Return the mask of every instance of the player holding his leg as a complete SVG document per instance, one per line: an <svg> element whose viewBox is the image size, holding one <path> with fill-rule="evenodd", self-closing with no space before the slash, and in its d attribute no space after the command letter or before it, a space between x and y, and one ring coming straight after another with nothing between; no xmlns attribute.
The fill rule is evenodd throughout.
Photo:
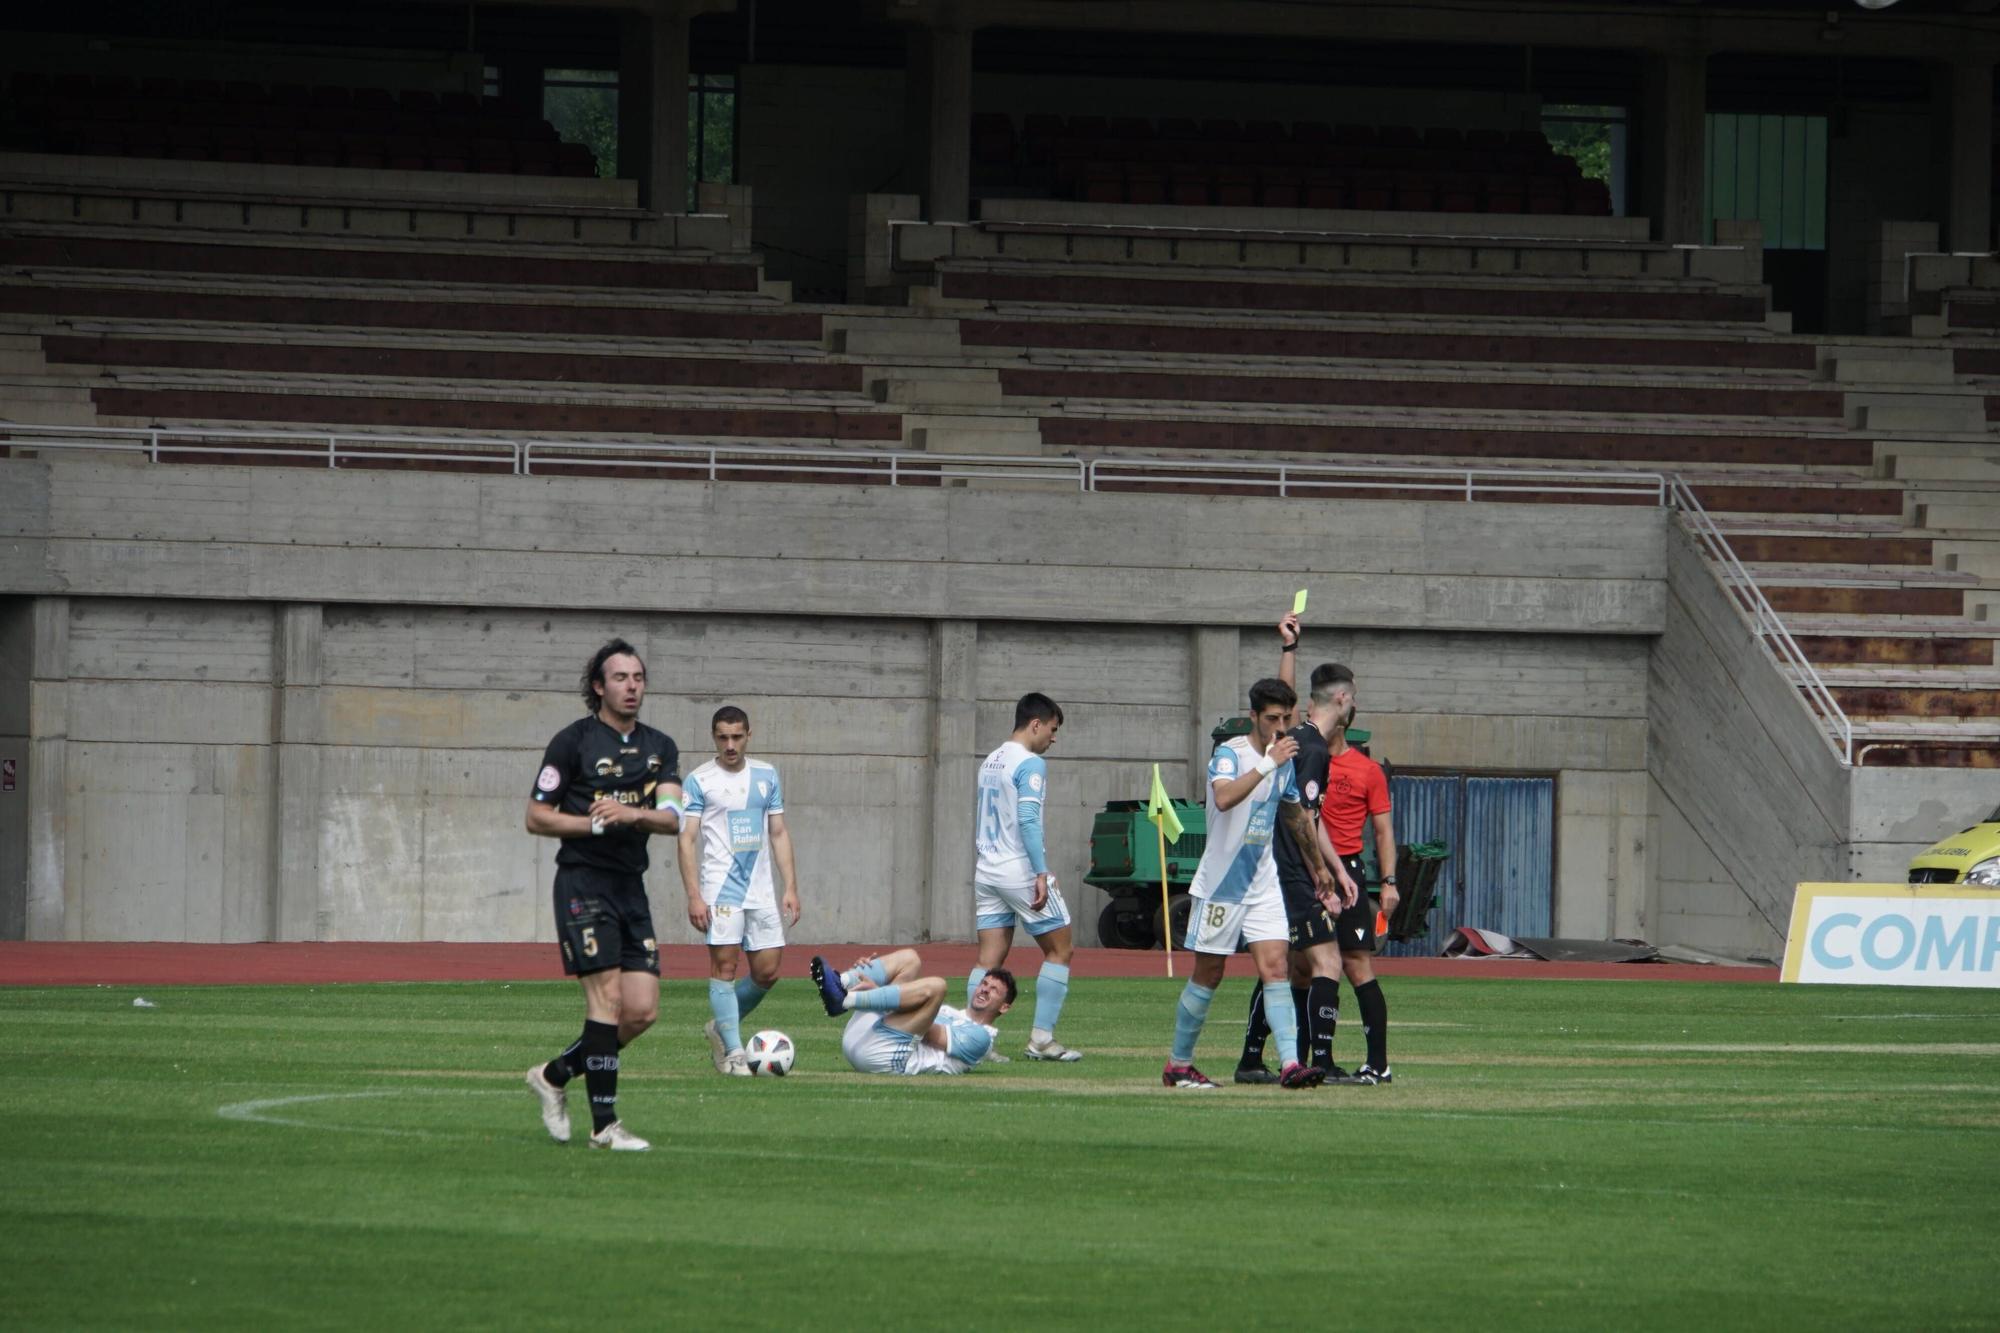
<svg viewBox="0 0 2000 1333"><path fill-rule="evenodd" d="M1331 1048L1337 1020L1341 961L1335 918L1342 906L1353 906L1360 890L1341 862L1322 852L1339 884L1340 904L1330 908L1320 902L1303 854L1288 829L1279 828L1272 844L1290 927L1290 982L1301 1046L1298 1056L1324 1071L1327 1081L1346 1082L1352 1078L1332 1063ZM1326 662L1313 669L1308 719L1287 733L1300 747L1293 761L1302 804L1313 826L1317 827L1329 763L1328 739L1342 721L1332 687L1337 681L1353 679L1346 667ZM1233 1081L1256 1084L1277 1082L1277 1076L1264 1065L1263 1053L1270 1032L1262 989L1253 989L1244 1047ZM1299 616L1290 613L1277 625L1281 641L1279 679L1292 686L1300 629Z"/></svg>
<svg viewBox="0 0 2000 1333"><path fill-rule="evenodd" d="M712 1017L704 1028L718 1073L748 1077L751 1072L742 1050L741 1023L776 983L782 961L785 927L798 923L800 906L793 850L786 824L781 783L775 766L746 756L751 733L745 710L729 704L713 713L711 734L717 757L688 774L678 842L679 862L690 924L704 933L710 957L709 1000ZM773 862L784 887L781 900L774 890Z"/></svg>
<svg viewBox="0 0 2000 1333"><path fill-rule="evenodd" d="M996 1022L1013 1004L1018 989L1011 973L997 966L987 971L974 986L964 1011L943 1004L948 985L942 977L920 975L922 961L914 949L901 949L879 958L864 958L844 972L834 970L823 957L815 956L810 969L829 1016L849 1015L842 1041L843 1055L858 1072L912 1076L926 1074L956 1075L971 1071L993 1048L998 1036Z"/></svg>
<svg viewBox="0 0 2000 1333"><path fill-rule="evenodd" d="M566 973L579 977L587 1009L580 1039L552 1060L529 1069L525 1078L539 1103L544 1127L554 1140L567 1143L570 1133L565 1086L580 1073L588 1090L593 1123L591 1147L643 1152L651 1145L624 1128L615 1111L621 1050L656 1021L659 997L659 962L644 877L648 835L676 833L682 796L676 745L669 736L636 721L646 688L645 666L630 643L616 638L597 651L583 673L582 693L590 714L558 733L549 745L525 814L528 833L561 839L554 882L554 913Z"/></svg>
<svg viewBox="0 0 2000 1333"><path fill-rule="evenodd" d="M1070 915L1047 865L1041 819L1046 799L1047 766L1043 757L1053 745L1063 720L1062 710L1045 695L1030 692L1017 702L1011 738L986 758L979 771L975 817L975 909L979 958L966 983L969 1003L986 974L1006 961L1018 919L1045 955L1037 979L1034 1021L1026 1054L1029 1059L1072 1062L1081 1055L1056 1041L1054 1033L1068 990L1073 945Z"/></svg>
<svg viewBox="0 0 2000 1333"><path fill-rule="evenodd" d="M1298 743L1284 734L1291 724L1297 696L1282 680L1259 679L1248 692L1253 731L1217 746L1208 766L1207 843L1189 891L1194 901L1185 945L1199 956L1178 1004L1174 1041L1161 1079L1170 1088L1211 1089L1217 1086L1192 1065L1195 1046L1229 956L1246 941L1261 980L1266 1008L1283 1064L1277 1081L1287 1089L1317 1086L1324 1072L1297 1059L1298 1032L1287 979L1288 925L1271 850L1273 831L1281 817L1303 853L1323 903L1333 897L1332 883L1301 802L1292 764Z"/></svg>

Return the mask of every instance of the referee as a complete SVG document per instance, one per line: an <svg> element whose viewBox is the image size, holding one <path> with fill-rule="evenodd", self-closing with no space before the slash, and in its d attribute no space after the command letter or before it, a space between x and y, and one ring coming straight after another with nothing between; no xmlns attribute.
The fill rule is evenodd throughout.
<svg viewBox="0 0 2000 1333"><path fill-rule="evenodd" d="M580 1038L558 1056L527 1071L526 1080L540 1104L543 1125L558 1143L571 1138L565 1086L581 1073L589 1096L593 1127L590 1147L643 1152L651 1145L624 1128L615 1111L620 1051L656 1021L659 1001L659 955L644 882L649 834L677 834L682 800L677 749L671 737L636 720L646 689L646 669L633 645L615 638L594 653L581 679L581 694L590 713L559 732L549 743L527 807L526 828L530 834L560 839L553 893L556 928L566 973L580 978L587 1012Z"/></svg>

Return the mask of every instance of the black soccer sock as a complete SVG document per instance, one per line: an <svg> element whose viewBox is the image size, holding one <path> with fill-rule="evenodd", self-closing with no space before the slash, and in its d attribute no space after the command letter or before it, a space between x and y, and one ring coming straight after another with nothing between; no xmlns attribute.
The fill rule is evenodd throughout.
<svg viewBox="0 0 2000 1333"><path fill-rule="evenodd" d="M1372 980L1354 989L1367 1049L1367 1063L1378 1072L1388 1069L1386 1031L1387 1009L1378 981Z"/></svg>
<svg viewBox="0 0 2000 1333"><path fill-rule="evenodd" d="M1296 1030L1298 1034L1298 1048L1293 1057L1302 1063L1309 1057L1307 988L1294 985L1291 988L1295 1012Z"/></svg>
<svg viewBox="0 0 2000 1333"><path fill-rule="evenodd" d="M1262 1065L1265 1045L1270 1033L1270 1029L1264 1007L1263 990L1261 985L1251 987L1251 999L1243 1050L1239 1062L1239 1067L1249 1068Z"/></svg>
<svg viewBox="0 0 2000 1333"><path fill-rule="evenodd" d="M1333 1063L1332 1047L1339 1014L1338 1005L1339 979L1330 977L1313 977L1307 989L1307 1011L1310 1024L1311 1063L1322 1069L1330 1069Z"/></svg>
<svg viewBox="0 0 2000 1333"><path fill-rule="evenodd" d="M582 1071L582 1050L585 1036L581 1036L558 1056L543 1067L544 1076L551 1085L559 1088L563 1087Z"/></svg>
<svg viewBox="0 0 2000 1333"><path fill-rule="evenodd" d="M617 1030L616 1024L587 1021L581 1045L583 1072L589 1096L594 1131L600 1131L618 1119L616 1108L618 1071L619 1065Z"/></svg>

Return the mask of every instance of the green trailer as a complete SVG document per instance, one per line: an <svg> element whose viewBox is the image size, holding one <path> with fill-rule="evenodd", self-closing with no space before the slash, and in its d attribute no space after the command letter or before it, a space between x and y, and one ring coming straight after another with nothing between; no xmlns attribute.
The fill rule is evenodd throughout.
<svg viewBox="0 0 2000 1333"><path fill-rule="evenodd" d="M1159 832L1147 817L1144 800L1111 801L1094 819L1090 840L1091 862L1085 881L1111 896L1098 921L1099 942L1110 947L1149 949L1159 947L1163 937ZM1205 847L1205 806L1175 799L1172 804L1183 827L1181 836L1166 846L1166 877L1169 899L1168 910L1178 931L1184 931L1188 912L1188 889Z"/></svg>

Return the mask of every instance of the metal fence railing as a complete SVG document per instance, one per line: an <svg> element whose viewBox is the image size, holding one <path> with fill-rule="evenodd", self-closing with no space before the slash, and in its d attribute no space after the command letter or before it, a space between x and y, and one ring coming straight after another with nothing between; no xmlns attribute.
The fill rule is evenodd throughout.
<svg viewBox="0 0 2000 1333"><path fill-rule="evenodd" d="M1851 765L1854 759L1854 725L1741 561L1689 485L1677 475L1670 484L1669 500L1678 511L1740 613L1746 617L1766 656L1784 673L1791 673L1804 703L1815 716L1828 743L1844 763Z"/></svg>

